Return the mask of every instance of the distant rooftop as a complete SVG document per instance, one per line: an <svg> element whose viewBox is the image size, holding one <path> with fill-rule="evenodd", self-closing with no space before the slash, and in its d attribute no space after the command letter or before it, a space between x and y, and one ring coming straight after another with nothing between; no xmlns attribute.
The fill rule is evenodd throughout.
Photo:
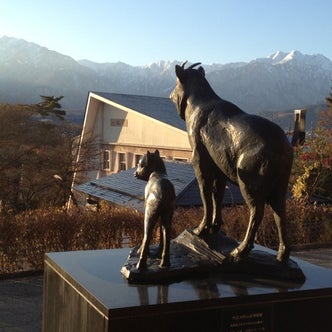
<svg viewBox="0 0 332 332"><path fill-rule="evenodd" d="M177 112L176 108L172 101L168 98L134 95L121 94L100 92L93 92L93 93L116 103L124 106L145 115L165 123L182 130L186 130L185 122L181 119Z"/></svg>
<svg viewBox="0 0 332 332"><path fill-rule="evenodd" d="M147 182L138 179L133 176L134 168L114 174L79 185L73 189L84 193L91 197L103 200L117 205L129 207L140 211L144 211L144 189ZM198 184L191 164L171 161L165 161L165 164L169 178L172 182L175 188L176 196L176 202L177 206L201 206L202 204ZM224 205L244 204L242 196L238 187L228 182L224 197Z"/></svg>

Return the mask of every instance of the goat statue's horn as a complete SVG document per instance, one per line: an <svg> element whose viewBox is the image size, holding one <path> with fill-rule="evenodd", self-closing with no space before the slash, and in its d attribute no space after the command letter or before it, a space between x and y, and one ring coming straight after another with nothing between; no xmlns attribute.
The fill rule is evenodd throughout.
<svg viewBox="0 0 332 332"><path fill-rule="evenodd" d="M182 69L184 69L184 67L188 61L187 60L185 61L181 64Z"/></svg>
<svg viewBox="0 0 332 332"><path fill-rule="evenodd" d="M199 62L197 63L195 63L189 66L187 69L191 69L195 67L196 66L200 65L202 63Z"/></svg>

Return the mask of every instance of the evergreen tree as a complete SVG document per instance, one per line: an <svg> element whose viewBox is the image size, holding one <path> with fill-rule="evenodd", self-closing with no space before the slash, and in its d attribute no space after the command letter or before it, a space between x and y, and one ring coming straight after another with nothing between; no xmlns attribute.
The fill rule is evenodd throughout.
<svg viewBox="0 0 332 332"><path fill-rule="evenodd" d="M63 97L63 96L58 97L50 96L45 96L41 95L42 101L39 103L35 105L36 111L40 114L44 116L49 116L47 115L53 114L55 115L61 119L63 119L63 116L67 114L66 113L65 111L61 110L62 106L59 102Z"/></svg>

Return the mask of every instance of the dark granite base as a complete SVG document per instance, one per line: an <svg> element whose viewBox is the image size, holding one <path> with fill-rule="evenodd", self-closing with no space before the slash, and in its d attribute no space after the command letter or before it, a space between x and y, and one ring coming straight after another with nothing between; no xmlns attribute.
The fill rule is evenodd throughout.
<svg viewBox="0 0 332 332"><path fill-rule="evenodd" d="M250 276L240 273L212 273L208 276L200 277L194 276L184 281L168 284L130 284L119 272L129 253L129 249L118 249L116 250L104 250L50 253L45 255L43 328L43 332L64 331L96 332L101 331L191 331L231 331L235 332L246 331L293 331L332 331L332 270L321 268L294 258L305 275L305 281L301 284L261 277Z"/></svg>
<svg viewBox="0 0 332 332"><path fill-rule="evenodd" d="M305 279L303 272L295 261L290 259L283 264L276 260L276 252L260 246L256 246L249 254L246 258L236 263L229 260L229 253L238 246L238 242L227 236L222 232L207 235L202 239L190 231L186 230L170 242L170 258L171 266L167 269L159 267L160 260L158 256L158 245L150 245L150 254L147 261L147 268L143 270L137 270L136 266L139 259L138 246L131 250L121 272L130 283L159 283L179 281L189 278L193 275L203 275L207 276L213 273L234 273L266 278L270 278L274 280L287 281L301 285Z"/></svg>

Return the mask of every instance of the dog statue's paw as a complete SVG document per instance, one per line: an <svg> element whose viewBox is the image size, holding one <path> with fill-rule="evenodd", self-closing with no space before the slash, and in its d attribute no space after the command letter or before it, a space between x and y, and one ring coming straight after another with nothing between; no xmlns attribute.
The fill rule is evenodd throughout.
<svg viewBox="0 0 332 332"><path fill-rule="evenodd" d="M166 269L170 267L170 265L171 265L169 260L163 260L165 261L161 261L160 265L159 263L159 268L164 269Z"/></svg>

